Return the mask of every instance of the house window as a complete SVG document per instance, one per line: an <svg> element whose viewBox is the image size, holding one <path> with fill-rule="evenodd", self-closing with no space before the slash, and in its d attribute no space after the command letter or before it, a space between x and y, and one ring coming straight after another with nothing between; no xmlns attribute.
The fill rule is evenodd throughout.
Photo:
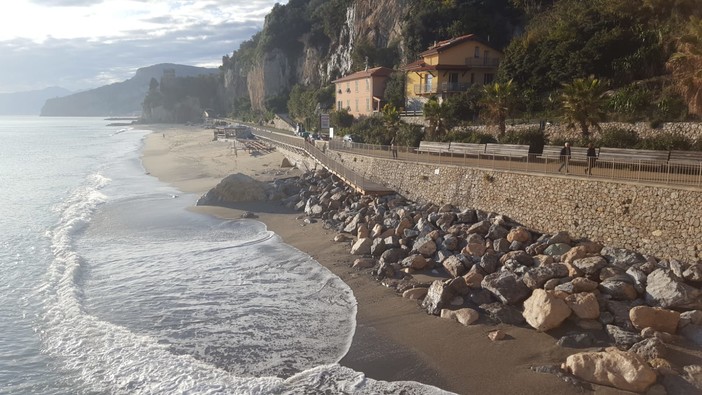
<svg viewBox="0 0 702 395"><path fill-rule="evenodd" d="M342 109L343 105L342 101L340 99L337 103L337 110L341 111L340 110Z"/></svg>
<svg viewBox="0 0 702 395"><path fill-rule="evenodd" d="M494 79L494 75L491 73L485 73L484 76L484 84L488 84L492 83Z"/></svg>
<svg viewBox="0 0 702 395"><path fill-rule="evenodd" d="M370 111L370 99L368 98L366 98L366 111Z"/></svg>
<svg viewBox="0 0 702 395"><path fill-rule="evenodd" d="M485 50L484 53L484 57L483 59L484 65L488 65L488 59L489 51Z"/></svg>
<svg viewBox="0 0 702 395"><path fill-rule="evenodd" d="M347 92L350 92L350 82L347 82L346 84L346 88Z"/></svg>
<svg viewBox="0 0 702 395"><path fill-rule="evenodd" d="M473 84L475 83L475 74L473 73L471 73L470 78L470 83Z"/></svg>
<svg viewBox="0 0 702 395"><path fill-rule="evenodd" d="M370 79L366 79L365 82L366 80L366 91L369 91L370 83Z"/></svg>
<svg viewBox="0 0 702 395"><path fill-rule="evenodd" d="M426 75L425 84L425 88L424 92L427 93L431 93L432 91L433 76L432 74L428 74Z"/></svg>
<svg viewBox="0 0 702 395"><path fill-rule="evenodd" d="M448 77L448 90L451 91L457 91L458 89L458 73L450 73Z"/></svg>
<svg viewBox="0 0 702 395"><path fill-rule="evenodd" d="M347 103L346 101L347 106L347 110L351 111L349 110L351 110L350 102L351 101L347 99Z"/></svg>
<svg viewBox="0 0 702 395"><path fill-rule="evenodd" d="M358 87L359 83L358 85L358 80L356 80L355 83L355 91L358 92Z"/></svg>
<svg viewBox="0 0 702 395"><path fill-rule="evenodd" d="M480 56L480 48L481 47L477 46L475 48L474 54L474 58L479 58Z"/></svg>
<svg viewBox="0 0 702 395"><path fill-rule="evenodd" d="M358 112L359 110L358 99L355 99L355 111Z"/></svg>

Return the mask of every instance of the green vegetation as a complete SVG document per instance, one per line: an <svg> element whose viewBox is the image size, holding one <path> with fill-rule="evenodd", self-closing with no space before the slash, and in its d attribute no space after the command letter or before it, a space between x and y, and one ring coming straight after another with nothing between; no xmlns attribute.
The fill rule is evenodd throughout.
<svg viewBox="0 0 702 395"><path fill-rule="evenodd" d="M587 78L578 78L568 84L564 84L561 96L562 112L564 118L568 124L569 128L579 127L582 134L582 138L586 141L589 139L591 126L599 129L599 122L605 121L605 113L604 108L605 104L604 87L600 80L591 76Z"/></svg>

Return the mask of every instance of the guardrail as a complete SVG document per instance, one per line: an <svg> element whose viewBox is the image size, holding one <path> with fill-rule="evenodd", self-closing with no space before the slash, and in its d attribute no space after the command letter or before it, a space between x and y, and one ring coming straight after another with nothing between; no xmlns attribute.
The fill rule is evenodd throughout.
<svg viewBox="0 0 702 395"><path fill-rule="evenodd" d="M587 162L570 159L568 166L568 174L591 178L630 181L651 184L676 185L702 188L702 162L686 164L674 164L664 161L648 161L644 160L630 161L597 160L591 171L591 175L587 173ZM539 154L530 154L526 157L518 156L482 154L428 153L418 153L415 147L397 146L398 160L445 165L468 166L488 170L501 170L545 174L565 174L565 167L562 172L557 171L561 165L560 156L543 156ZM333 150L342 151L368 156L392 159L392 153L389 146L346 142L334 140L330 142L329 148Z"/></svg>
<svg viewBox="0 0 702 395"><path fill-rule="evenodd" d="M379 194L392 193L391 189L370 180L354 171L328 156L324 150L319 148L316 144L308 141L301 137L274 132L264 128L256 127L252 127L255 135L259 138L265 139L275 145L282 145L286 148L307 153L323 166L360 192L370 194Z"/></svg>
<svg viewBox="0 0 702 395"><path fill-rule="evenodd" d="M570 159L568 166L568 174L572 176L600 179L627 181L654 185L659 184L702 188L702 162L685 164L674 164L664 161L648 161L644 160L632 161L597 160L591 170L591 175L587 173L587 162ZM530 153L527 157L514 157L506 155L438 153L418 153L415 147L397 146L397 160L413 162L446 165L467 166L487 170L500 170L542 174L561 175L565 174L565 167L562 172L557 171L561 164L560 157ZM275 144L284 144L290 148L302 149L326 167L360 188L370 189L379 185L354 172L333 159L315 145L307 142L303 138L279 133L263 128L254 127L255 133L258 137L265 138ZM348 142L339 140L331 140L326 143L329 150L353 153L360 155L394 160L390 146Z"/></svg>

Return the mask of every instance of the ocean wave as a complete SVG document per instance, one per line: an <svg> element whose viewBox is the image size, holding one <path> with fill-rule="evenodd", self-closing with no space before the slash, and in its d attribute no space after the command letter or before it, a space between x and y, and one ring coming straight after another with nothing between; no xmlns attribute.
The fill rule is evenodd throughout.
<svg viewBox="0 0 702 395"><path fill-rule="evenodd" d="M257 221L230 221L181 233L176 237L164 237L162 228L131 232L126 228L115 234L86 235L86 230L98 209L110 201L101 191L112 181L96 172L59 207L59 220L49 233L53 258L42 287L43 312L39 326L44 352L56 360L72 392L116 394L270 394L330 393L379 394L386 393L428 394L441 393L439 389L411 382L388 383L369 379L362 374L336 364L348 350L355 327L356 302L350 290L342 281L309 257L282 243L278 237ZM77 247L79 236L85 252Z"/></svg>

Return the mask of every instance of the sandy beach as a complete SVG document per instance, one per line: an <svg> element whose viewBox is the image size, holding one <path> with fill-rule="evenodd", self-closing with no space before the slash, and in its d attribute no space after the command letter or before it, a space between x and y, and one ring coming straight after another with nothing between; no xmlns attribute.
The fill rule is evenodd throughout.
<svg viewBox="0 0 702 395"><path fill-rule="evenodd" d="M256 202L242 205L236 209L216 207L193 207L194 211L227 218L240 218L242 211L254 211L268 228L281 236L285 242L307 253L338 276L351 287L358 302L357 327L351 348L340 363L375 379L390 381L410 380L432 385L460 394L554 394L583 393L579 389L551 374L538 373L531 370L531 366L561 364L566 356L577 351L561 348L555 342L564 333L558 329L545 334L526 328L505 325L479 324L466 327L454 321L427 315L415 301L404 299L378 283L367 273L351 269L352 257L349 253L349 243L334 243L335 232L324 229L321 222L306 225L299 219L300 213L291 211L276 203ZM149 173L186 193L203 194L227 175L240 172L261 180L300 175L300 170L280 168L284 156L277 151L253 156L241 149L234 151L230 142L212 141L212 131L200 127L156 125L144 127L155 132L146 137L143 151L143 164ZM508 335L505 340L493 342L486 335L494 329L501 329ZM622 393L616 390L598 386L597 393Z"/></svg>

